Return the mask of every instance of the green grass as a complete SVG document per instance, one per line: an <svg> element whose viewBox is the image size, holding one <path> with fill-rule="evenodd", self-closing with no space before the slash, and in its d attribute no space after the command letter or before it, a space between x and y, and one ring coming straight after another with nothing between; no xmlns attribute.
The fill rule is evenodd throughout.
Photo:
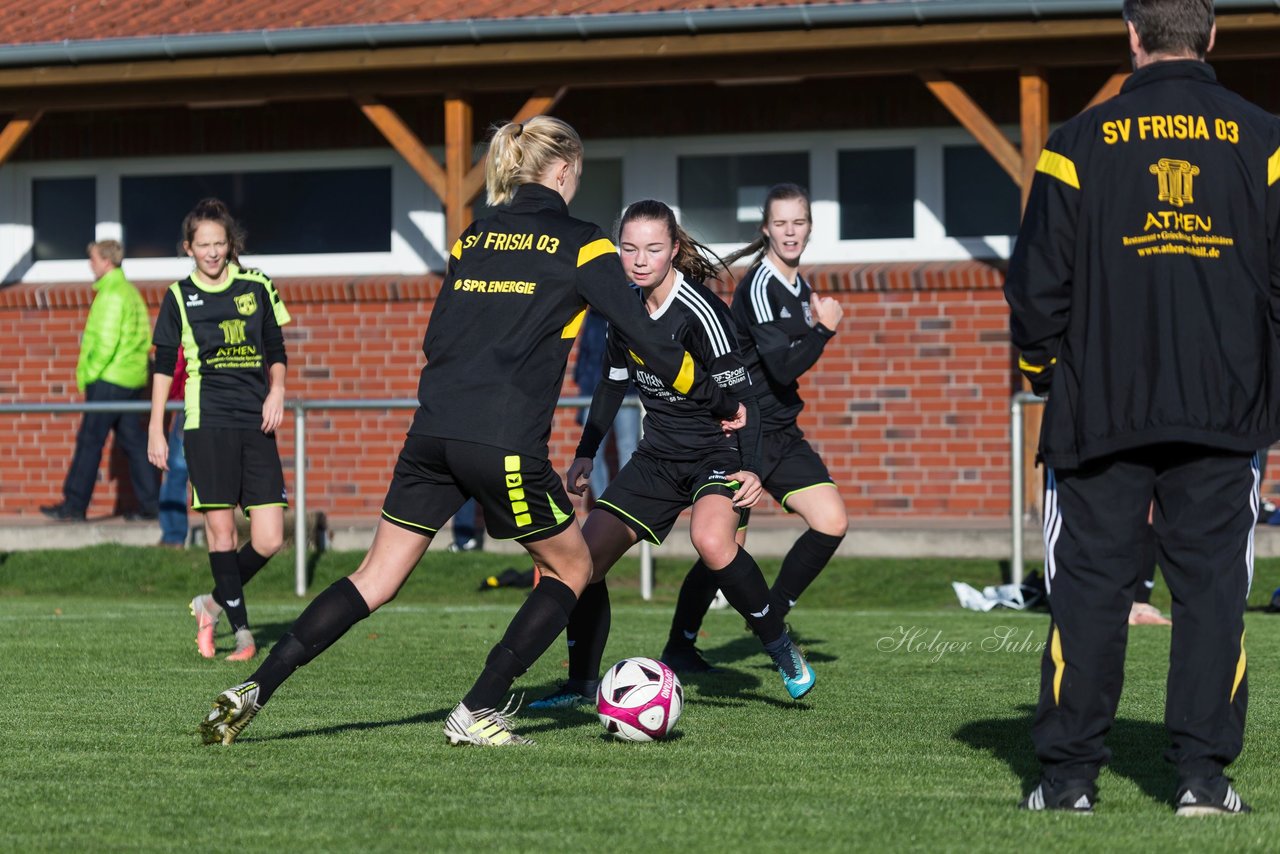
<svg viewBox="0 0 1280 854"><path fill-rule="evenodd" d="M499 555L429 555L398 599L289 681L239 742L230 748L200 746L192 732L212 697L252 669L198 658L184 601L209 585L204 556L103 546L83 551L0 554L0 850L48 849L413 850L979 850L1270 849L1280 832L1280 663L1280 615L1248 614L1251 708L1245 751L1232 773L1258 814L1230 820L1175 820L1162 717L1169 631L1148 626L1132 631L1125 695L1109 742L1116 756L1101 778L1097 816L1027 815L1012 808L1037 773L1026 730L1037 689L1038 645L1047 625L1044 614L970 613L956 607L948 582L992 583L1000 570L992 561L835 561L793 617L819 677L812 699L793 705L734 613L712 612L701 643L710 658L730 668L724 676L685 679L688 706L674 739L648 746L607 741L593 713L520 714L520 730L540 743L530 751L449 748L439 729L522 598L523 591L475 592L479 579L512 563ZM609 659L659 652L684 565L660 561L657 603L639 601L634 562L618 568ZM282 554L249 589L250 612L261 640L279 638L303 606L290 592L291 559ZM560 643L517 686L535 696L563 677L565 661ZM313 591L354 568L360 555L329 554L317 562ZM1280 561L1260 562L1253 601L1262 606L1280 578ZM910 632L934 650L890 648ZM994 651L1006 626L1014 649ZM938 654L940 642L970 646Z"/></svg>

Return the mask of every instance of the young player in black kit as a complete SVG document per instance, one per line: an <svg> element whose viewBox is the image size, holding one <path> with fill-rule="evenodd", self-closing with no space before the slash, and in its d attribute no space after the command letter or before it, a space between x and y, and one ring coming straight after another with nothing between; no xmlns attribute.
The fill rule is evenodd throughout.
<svg viewBox="0 0 1280 854"><path fill-rule="evenodd" d="M616 415L630 381L634 381L646 407L641 441L630 459L606 489L583 527L594 565L592 583L585 589L568 623L569 681L560 689L530 707L557 708L593 702L611 619L605 574L640 537L660 545L682 511L692 505L690 536L697 552L732 606L745 618L773 660L791 697L800 698L816 684L813 672L786 633L781 615L770 606L768 587L756 562L735 540L741 518L762 494L758 468L759 422L752 379L742 359L727 307L701 280L716 277L716 268L678 225L669 206L651 199L630 205L620 221L619 244L624 267L636 285L654 327L684 345L730 393L739 398L748 426L728 437L711 414L650 372L632 352L628 333L611 327L608 334L604 377L594 393L588 421L566 480L577 495L586 488L598 446Z"/></svg>
<svg viewBox="0 0 1280 854"><path fill-rule="evenodd" d="M844 314L837 300L816 296L797 268L813 227L807 192L792 183L773 186L765 198L760 238L724 259L728 264L754 254L755 260L736 288L731 313L753 383L757 389L763 435L760 473L764 487L787 512L799 514L809 528L789 550L771 590L771 608L783 618L832 557L847 531L847 512L829 472L796 423L804 404L798 390L798 379L818 361ZM695 640L718 587L714 574L701 559L691 568L681 588L662 660L678 672L702 672L712 669L697 650ZM746 527L739 532L739 544L745 544Z"/></svg>
<svg viewBox="0 0 1280 854"><path fill-rule="evenodd" d="M450 715L443 730L450 743L504 746L527 742L510 730L510 711L496 709L516 678L530 667L559 635L591 573L591 559L562 483L546 458L551 422L572 343L590 304L626 334L651 373L701 402L731 430L743 426L736 405L682 347L656 333L629 289L613 244L596 226L569 217L566 206L577 190L583 149L576 131L558 119L542 116L498 128L490 143L486 172L489 204L502 206L492 217L472 223L453 245L449 267L424 340L418 409L394 472L372 548L354 574L331 585L312 602L249 680L221 694L199 729L205 742L231 744L288 675L323 652L357 622L393 598L439 530L469 496L481 502L490 536L518 540L529 552L542 577L490 654L476 683Z"/></svg>
<svg viewBox="0 0 1280 854"><path fill-rule="evenodd" d="M196 264L190 276L171 285L162 302L154 333L156 352L147 456L154 465L167 471L168 448L162 420L180 346L186 358L184 445L193 491L193 508L203 514L215 590L190 601L197 624L197 647L204 658L215 656L214 631L219 616L225 609L237 643L228 661L253 659L257 649L248 622L243 587L282 546L286 501L282 468L274 433L282 420L287 359L281 329L291 318L271 281L260 272L237 266L245 235L221 201L207 198L188 214L183 223L183 248ZM236 528L233 512L237 505L250 517L251 541L236 551Z"/></svg>

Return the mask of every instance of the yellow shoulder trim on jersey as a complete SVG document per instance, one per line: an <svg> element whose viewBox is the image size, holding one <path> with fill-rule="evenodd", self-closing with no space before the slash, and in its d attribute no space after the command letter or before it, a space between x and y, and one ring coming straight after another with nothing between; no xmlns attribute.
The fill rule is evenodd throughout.
<svg viewBox="0 0 1280 854"><path fill-rule="evenodd" d="M673 388L678 392L682 394L688 394L692 387L695 373L694 363L690 354L686 351L683 356L681 367L679 372L673 384Z"/></svg>
<svg viewBox="0 0 1280 854"><path fill-rule="evenodd" d="M460 239L458 239L453 246L450 254L456 259L460 260L462 252L462 243Z"/></svg>
<svg viewBox="0 0 1280 854"><path fill-rule="evenodd" d="M1280 148L1278 148L1270 157L1268 161L1268 187L1269 187L1280 181Z"/></svg>
<svg viewBox="0 0 1280 854"><path fill-rule="evenodd" d="M599 256L611 253L617 253L617 250L612 241L606 238L600 238L583 246L579 251L577 262L577 267L582 267Z"/></svg>
<svg viewBox="0 0 1280 854"><path fill-rule="evenodd" d="M587 308L584 308L574 316L563 328L561 336L562 339L571 339L576 338L584 321L587 312Z"/></svg>
<svg viewBox="0 0 1280 854"><path fill-rule="evenodd" d="M1055 178L1076 189L1080 189L1080 184L1074 162L1066 157L1046 149L1042 151L1036 166L1036 170Z"/></svg>
<svg viewBox="0 0 1280 854"><path fill-rule="evenodd" d="M237 277L256 281L265 285L271 285L271 280L262 271L255 268L238 268L238 275Z"/></svg>
<svg viewBox="0 0 1280 854"><path fill-rule="evenodd" d="M1020 355L1018 362L1020 370L1033 374L1039 374L1043 372L1047 366L1037 365L1028 362ZM1056 365L1056 358L1050 360L1049 365Z"/></svg>

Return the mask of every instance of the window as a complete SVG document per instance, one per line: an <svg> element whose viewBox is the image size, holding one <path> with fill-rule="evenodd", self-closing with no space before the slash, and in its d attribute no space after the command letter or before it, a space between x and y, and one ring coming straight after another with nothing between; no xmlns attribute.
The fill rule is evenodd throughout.
<svg viewBox="0 0 1280 854"><path fill-rule="evenodd" d="M583 178L569 208L572 216L599 225L606 233L611 235L616 221L623 211L622 159L585 159L584 164Z"/></svg>
<svg viewBox="0 0 1280 854"><path fill-rule="evenodd" d="M809 183L809 152L694 156L678 157L678 192L682 224L696 238L708 243L749 243L758 233L763 202L769 188L778 183L791 182L807 187Z"/></svg>
<svg viewBox="0 0 1280 854"><path fill-rule="evenodd" d="M94 240L97 219L95 178L46 178L32 180L32 223L34 232L33 261L86 259L86 246Z"/></svg>
<svg viewBox="0 0 1280 854"><path fill-rule="evenodd" d="M1008 174L980 146L944 147L944 221L947 235L951 237L976 237L1017 234L1020 218L1020 197L1018 188Z"/></svg>
<svg viewBox="0 0 1280 854"><path fill-rule="evenodd" d="M838 152L838 197L840 213L839 239L844 240L865 239L914 238L914 206L916 195L915 150L911 148L895 149L864 149Z"/></svg>
<svg viewBox="0 0 1280 854"><path fill-rule="evenodd" d="M121 223L129 257L171 257L180 253L181 221L200 199L212 196L223 200L247 232L247 252L256 255L291 255L390 251L391 229L391 169L373 168L169 175L127 176L121 178Z"/></svg>

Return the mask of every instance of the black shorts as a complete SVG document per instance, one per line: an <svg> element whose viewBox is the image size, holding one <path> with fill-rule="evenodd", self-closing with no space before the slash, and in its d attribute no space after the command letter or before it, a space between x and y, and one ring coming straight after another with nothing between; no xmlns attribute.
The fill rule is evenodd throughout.
<svg viewBox="0 0 1280 854"><path fill-rule="evenodd" d="M246 514L259 507L288 507L281 462L274 434L268 435L254 428L204 427L184 431L184 449L193 493L192 508L197 511L242 507Z"/></svg>
<svg viewBox="0 0 1280 854"><path fill-rule="evenodd" d="M762 438L761 477L764 488L788 513L795 512L787 506L787 500L796 493L822 485L836 486L827 468L820 457L804 438L801 430L793 425L778 431L764 433Z"/></svg>
<svg viewBox="0 0 1280 854"><path fill-rule="evenodd" d="M554 536L575 522L574 510L562 482L546 458L525 455L483 444L425 436L409 435L399 456L382 510L382 518L402 528L432 538L468 498L474 497L483 509L487 532L491 538L530 542Z"/></svg>
<svg viewBox="0 0 1280 854"><path fill-rule="evenodd" d="M638 449L609 485L596 503L598 507L616 516L635 532L639 538L659 545L670 532L681 512L703 496L714 494L724 495L732 499L739 484L727 476L740 470L740 461L736 451L722 454L718 453L698 461L673 461L660 459Z"/></svg>

